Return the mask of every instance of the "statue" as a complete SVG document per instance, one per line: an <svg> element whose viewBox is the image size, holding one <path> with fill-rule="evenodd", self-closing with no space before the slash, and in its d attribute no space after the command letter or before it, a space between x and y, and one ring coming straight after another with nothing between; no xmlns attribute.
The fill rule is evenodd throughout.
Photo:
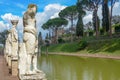
<svg viewBox="0 0 120 80"><path fill-rule="evenodd" d="M9 31L8 29L8 34L6 39L5 48L5 54L6 60L8 64L8 66L11 66L11 58L13 57L17 57L18 55L17 56L18 50L18 37L16 27L18 23L18 20L11 20L12 26L13 26Z"/></svg>
<svg viewBox="0 0 120 80"><path fill-rule="evenodd" d="M11 31L9 29L8 32L7 37L5 43L5 47L4 51L6 60L8 65L10 66L9 61L9 57L11 57Z"/></svg>
<svg viewBox="0 0 120 80"><path fill-rule="evenodd" d="M37 37L36 22L35 16L37 11L37 6L33 4L30 4L28 7L27 11L24 13L23 20L24 30L23 41L25 45L27 57L26 65L27 63L26 68L26 74L30 74L35 73L40 71L37 69L37 50L38 46L37 48L38 44L37 46L38 42ZM31 70L31 65L33 68L33 70Z"/></svg>
<svg viewBox="0 0 120 80"><path fill-rule="evenodd" d="M22 75L24 75L26 72L26 62L27 56L26 52L25 45L24 43L20 43L19 46L19 62L17 63L19 63L18 67L19 71L19 76ZM23 62L23 60L24 60L24 61Z"/></svg>
<svg viewBox="0 0 120 80"><path fill-rule="evenodd" d="M37 59L38 45L37 32L36 25L36 21L35 17L37 10L37 6L34 4L30 4L28 7L27 11L24 13L23 18L24 33L23 36L23 43L20 43L19 46L19 67L18 65L19 69L19 76L20 80L47 80L45 76L44 72L41 71L37 69Z"/></svg>
<svg viewBox="0 0 120 80"><path fill-rule="evenodd" d="M12 26L13 26L11 30L11 43L12 51L11 55L12 57L16 57L17 59L18 55L18 36L17 32L16 27L18 23L18 20L11 20Z"/></svg>

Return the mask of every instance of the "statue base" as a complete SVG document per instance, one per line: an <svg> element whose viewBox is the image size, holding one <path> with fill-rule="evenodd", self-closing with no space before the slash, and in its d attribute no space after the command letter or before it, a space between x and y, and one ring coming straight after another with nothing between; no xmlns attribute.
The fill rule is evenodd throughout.
<svg viewBox="0 0 120 80"><path fill-rule="evenodd" d="M19 75L20 80L47 80L44 73L42 72L38 73L32 74L23 74Z"/></svg>
<svg viewBox="0 0 120 80"><path fill-rule="evenodd" d="M11 69L11 56L8 56L7 59L9 69Z"/></svg>
<svg viewBox="0 0 120 80"><path fill-rule="evenodd" d="M16 57L12 57L11 64L11 68L12 76L17 76L18 74L18 58Z"/></svg>

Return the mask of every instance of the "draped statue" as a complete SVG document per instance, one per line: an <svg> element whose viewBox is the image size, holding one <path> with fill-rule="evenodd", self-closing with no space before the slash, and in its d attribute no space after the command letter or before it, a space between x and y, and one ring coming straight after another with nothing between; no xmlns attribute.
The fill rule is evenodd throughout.
<svg viewBox="0 0 120 80"><path fill-rule="evenodd" d="M24 13L23 20L24 29L23 42L25 46L26 50L27 59L26 60L26 72L27 74L39 72L39 70L37 68L37 50L38 46L37 48L38 44L37 34L36 25L36 21L35 17L37 10L37 6L33 4L30 4L28 7L27 11ZM33 69L31 69L31 67L32 65Z"/></svg>

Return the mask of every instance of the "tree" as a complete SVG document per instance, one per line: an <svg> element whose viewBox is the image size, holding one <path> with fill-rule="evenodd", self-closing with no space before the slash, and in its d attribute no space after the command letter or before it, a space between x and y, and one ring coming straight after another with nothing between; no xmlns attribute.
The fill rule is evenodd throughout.
<svg viewBox="0 0 120 80"><path fill-rule="evenodd" d="M83 9L82 4L83 3L78 0L77 5L77 10L79 14L78 15L78 21L76 27L76 36L81 37L79 36L83 36L83 22L82 18L84 17L86 13Z"/></svg>
<svg viewBox="0 0 120 80"><path fill-rule="evenodd" d="M49 39L49 36L47 32L46 35L45 39Z"/></svg>
<svg viewBox="0 0 120 80"><path fill-rule="evenodd" d="M104 34L109 32L109 11L108 4L108 0L104 0L102 6L102 14L103 18L102 19L102 25L104 32Z"/></svg>
<svg viewBox="0 0 120 80"><path fill-rule="evenodd" d="M110 22L108 23L110 23L109 27L111 28L109 28L110 30L109 34L111 38L112 36L112 13L115 2L120 1L118 0L109 0L111 8L110 6Z"/></svg>
<svg viewBox="0 0 120 80"><path fill-rule="evenodd" d="M78 13L76 5L74 5L72 6L66 7L65 9L61 10L61 13L60 11L59 16L62 18L69 19L71 23L71 27L70 29L71 33L74 25L74 23L73 22L75 18L76 20ZM72 32L71 34L71 42L72 40Z"/></svg>
<svg viewBox="0 0 120 80"><path fill-rule="evenodd" d="M55 38L55 43L57 43L58 35L57 34L58 28L64 25L67 25L68 23L69 22L65 19L61 18L52 18L54 19L50 19L44 24L43 24L42 28L47 29L51 28L54 32L55 36L54 34ZM49 35L48 34L48 36L49 36Z"/></svg>
<svg viewBox="0 0 120 80"><path fill-rule="evenodd" d="M6 30L2 31L4 32L0 32L0 44L1 42L4 46L5 45L5 41L7 37L8 33L8 31Z"/></svg>
<svg viewBox="0 0 120 80"><path fill-rule="evenodd" d="M90 9L88 9L93 11L93 16L92 21L93 19L93 26L96 33L96 36L98 39L99 35L99 18L97 14L99 5L102 3L102 0L88 0L88 2L89 6L88 7L90 6Z"/></svg>
<svg viewBox="0 0 120 80"><path fill-rule="evenodd" d="M93 30L93 23L92 22L88 22L87 25L86 23L84 27L86 31L90 31Z"/></svg>
<svg viewBox="0 0 120 80"><path fill-rule="evenodd" d="M112 19L112 24L111 25L115 24L120 23L120 16L113 16Z"/></svg>

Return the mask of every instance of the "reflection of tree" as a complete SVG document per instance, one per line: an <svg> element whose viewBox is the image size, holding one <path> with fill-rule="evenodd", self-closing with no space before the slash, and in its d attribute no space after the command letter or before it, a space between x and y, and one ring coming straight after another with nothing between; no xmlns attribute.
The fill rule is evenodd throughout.
<svg viewBox="0 0 120 80"><path fill-rule="evenodd" d="M41 51L41 47L43 43L42 37L42 33L40 32L39 31L38 40L38 52L40 56Z"/></svg>

